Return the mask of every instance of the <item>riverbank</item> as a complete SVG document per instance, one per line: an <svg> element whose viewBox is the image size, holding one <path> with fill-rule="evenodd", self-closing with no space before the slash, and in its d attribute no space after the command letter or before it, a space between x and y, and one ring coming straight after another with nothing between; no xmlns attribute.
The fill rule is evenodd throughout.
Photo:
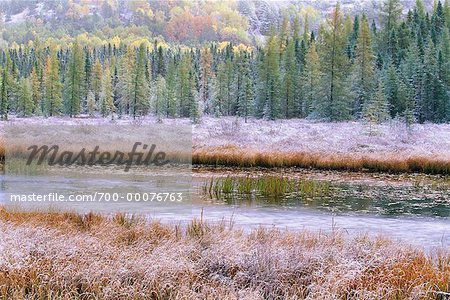
<svg viewBox="0 0 450 300"><path fill-rule="evenodd" d="M153 299L192 299L196 298L247 299L287 298L294 299L318 299L339 297L398 299L429 299L450 291L450 253L442 251L427 253L382 237L372 238L367 236L349 237L337 229L328 234L309 232L294 232L260 229L245 233L232 227L229 223L207 224L201 220L194 220L186 227L144 221L140 218L118 214L108 217L93 214L81 215L73 213L22 213L0 210L0 298L35 298L58 297L65 298L132 299L146 297Z"/></svg>
<svg viewBox="0 0 450 300"><path fill-rule="evenodd" d="M360 122L350 122L330 123L296 119L271 121L251 119L246 123L241 119L228 117L220 118L203 117L200 123L192 126L193 163L199 165L251 167L294 167L333 170L384 172L396 173L415 172L433 174L450 174L450 124L414 124L408 129L402 122L394 121L379 125L369 126ZM92 126L110 124L111 120L100 118L11 118L10 124L43 125L47 124L64 125L85 125ZM148 117L140 120L114 120L112 124L156 124L156 119ZM162 119L163 124L191 126L189 119ZM1 130L5 123L0 123Z"/></svg>

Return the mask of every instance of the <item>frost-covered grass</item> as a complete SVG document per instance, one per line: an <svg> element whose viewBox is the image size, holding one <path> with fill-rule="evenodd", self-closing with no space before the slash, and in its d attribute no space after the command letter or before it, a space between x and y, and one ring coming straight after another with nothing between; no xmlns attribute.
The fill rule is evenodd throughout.
<svg viewBox="0 0 450 300"><path fill-rule="evenodd" d="M364 170L402 172L450 173L450 124L415 124L408 130L403 123L396 121L370 127L360 122L343 122L337 123L317 122L300 119L270 121L251 119L246 124L243 119L230 117L220 118L203 117L200 123L192 126L192 136L194 152L193 162L201 164L251 166L289 166L312 167L326 169ZM11 118L11 123L24 122L29 125L38 124L111 124L152 124L157 122L155 118L149 117L138 120L126 119L113 121L101 118L34 118ZM163 119L162 123L170 125L190 125L189 119Z"/></svg>
<svg viewBox="0 0 450 300"><path fill-rule="evenodd" d="M247 233L231 228L224 223L215 225L207 224L201 220L194 220L186 227L144 221L140 218L119 214L107 218L93 214L79 215L72 213L22 213L0 209L0 299L207 299L333 299L337 298L368 299L436 299L439 293L450 292L450 253L442 251L430 254L381 237L375 238L362 235L352 238L337 230L328 234L303 231L295 232L260 229Z"/></svg>

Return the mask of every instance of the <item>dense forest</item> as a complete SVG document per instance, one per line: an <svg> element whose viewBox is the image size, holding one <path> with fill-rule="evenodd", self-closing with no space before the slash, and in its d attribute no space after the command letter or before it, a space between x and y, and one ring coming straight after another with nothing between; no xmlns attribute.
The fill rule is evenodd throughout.
<svg viewBox="0 0 450 300"><path fill-rule="evenodd" d="M338 3L326 19L315 30L310 26L307 17L302 19L285 14L277 26L271 26L262 46L242 41L213 42L204 40L201 45L189 47L155 38L142 37L130 43L116 37L99 45L83 34L77 36L69 47L55 39L41 40L37 37L28 43L11 45L0 52L0 117L5 121L10 114L21 116L91 115L118 118L129 116L136 118L150 114L159 117L189 117L196 123L202 115L252 117L272 119L285 118L311 118L332 121L359 119L377 124L391 118L400 118L409 124L413 122L450 122L450 2L436 2L432 9L427 9L421 0L404 15L401 0L385 0L376 21L365 15L345 16ZM174 29L179 35L184 30L179 26Z"/></svg>

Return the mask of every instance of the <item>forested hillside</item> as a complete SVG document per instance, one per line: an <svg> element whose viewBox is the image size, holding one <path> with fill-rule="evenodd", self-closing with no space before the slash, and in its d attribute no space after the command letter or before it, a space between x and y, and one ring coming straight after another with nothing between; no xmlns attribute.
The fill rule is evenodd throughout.
<svg viewBox="0 0 450 300"><path fill-rule="evenodd" d="M136 118L149 114L159 117L190 117L195 123L203 115L252 117L272 119L283 118L310 118L334 121L360 119L377 124L391 118L400 118L409 124L413 122L446 122L450 120L450 2L436 2L432 7L419 0L411 9L399 0L384 0L379 10L374 8L363 13L348 15L339 3L323 19L317 11L306 5L283 3L277 5L277 10L261 9L262 2L188 2L189 10L178 2L148 1L118 2L111 1L87 2L43 2L12 11L10 2L2 25L4 44L0 57L0 116L6 120L10 114L21 116L87 115L117 118L128 116ZM26 38L19 31L30 22L43 22L42 26L33 25L36 31ZM257 15L262 11L275 14L274 21ZM17 35L17 42L5 41L5 35ZM207 14L194 14L195 9L211 12ZM164 12L169 9L171 16L168 20ZM56 26L54 32L48 26Z"/></svg>

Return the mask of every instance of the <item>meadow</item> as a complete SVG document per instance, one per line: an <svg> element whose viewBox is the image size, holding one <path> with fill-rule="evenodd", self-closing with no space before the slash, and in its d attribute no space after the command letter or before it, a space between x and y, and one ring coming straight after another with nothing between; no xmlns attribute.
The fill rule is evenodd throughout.
<svg viewBox="0 0 450 300"><path fill-rule="evenodd" d="M39 212L27 213L0 208L0 299L210 299L332 299L445 299L450 293L450 253L442 249L428 252L399 243L382 236L374 237L363 235L352 237L335 227L330 233L302 231L295 232L261 228L246 232L233 228L233 222L209 224L200 217L191 221L186 227L175 224L164 224L138 216L119 213L107 216L94 214L79 214L68 212Z"/></svg>

